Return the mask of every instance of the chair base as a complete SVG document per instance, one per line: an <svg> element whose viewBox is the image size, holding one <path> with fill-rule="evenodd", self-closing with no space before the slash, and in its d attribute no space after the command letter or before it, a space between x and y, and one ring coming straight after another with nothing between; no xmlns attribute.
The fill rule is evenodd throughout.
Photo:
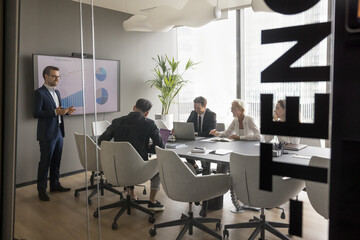
<svg viewBox="0 0 360 240"><path fill-rule="evenodd" d="M104 190L107 190L116 194L120 196L120 199L123 199L123 193L115 189L110 185L108 184L101 178L99 184L99 189L101 193L102 197L104 194ZM86 189L91 190L93 189L93 191L88 197L88 202L90 206L92 203L92 197L96 195L98 191L97 184L92 184L94 185L91 185L86 188L87 187L80 188L75 190L74 195L75 197L79 197L79 192L84 191L86 191Z"/></svg>
<svg viewBox="0 0 360 240"><path fill-rule="evenodd" d="M139 210L150 215L149 219L147 220L151 223L155 223L154 213L146 208L145 208L139 205L142 204L147 204L151 202L147 200L133 200L131 199L129 193L125 199L115 203L103 206L102 206L95 211L93 215L96 219L98 216L98 212L101 210L109 209L114 208L121 207L121 208L115 217L113 222L112 225L112 229L115 230L119 227L118 226L117 221L123 213L124 213L126 209L129 216L131 213L131 208L134 208Z"/></svg>
<svg viewBox="0 0 360 240"><path fill-rule="evenodd" d="M159 224L155 224L153 229L152 230L151 228L149 232L151 236L155 236L156 234L156 229L159 228L184 225L184 226L177 237L176 240L180 240L185 234L188 230L190 235L194 234L193 233L193 227L196 227L201 230L211 235L220 240L222 239L222 236L217 233L206 226L202 223L208 223L212 222L216 223L216 230L220 230L221 228L221 219L209 218L195 218L193 217L193 213L190 205L190 209L188 213L190 215L188 216L182 214L181 219L168 222L161 223Z"/></svg>
<svg viewBox="0 0 360 240"><path fill-rule="evenodd" d="M265 220L264 210L262 207L261 212L260 219L256 217L252 219L247 223L242 223L225 225L224 227L223 234L224 238L229 237L229 233L228 229L245 228L255 228L255 229L249 238L249 240L253 240L257 237L256 236L260 234L260 238L261 240L265 240L265 230L268 231L279 238L283 240L290 240L290 238L289 238L276 229L274 228L288 228L290 224L274 222L269 222Z"/></svg>

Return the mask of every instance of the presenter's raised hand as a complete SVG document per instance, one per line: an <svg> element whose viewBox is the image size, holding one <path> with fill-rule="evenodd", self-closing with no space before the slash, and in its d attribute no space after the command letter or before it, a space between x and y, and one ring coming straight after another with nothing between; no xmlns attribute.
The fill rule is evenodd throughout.
<svg viewBox="0 0 360 240"><path fill-rule="evenodd" d="M56 108L56 115L64 115L68 112L68 108L64 109L63 110L62 106L58 106L60 107Z"/></svg>
<svg viewBox="0 0 360 240"><path fill-rule="evenodd" d="M72 106L66 109L68 110L67 113L67 114L71 114L77 110L73 107L75 106Z"/></svg>

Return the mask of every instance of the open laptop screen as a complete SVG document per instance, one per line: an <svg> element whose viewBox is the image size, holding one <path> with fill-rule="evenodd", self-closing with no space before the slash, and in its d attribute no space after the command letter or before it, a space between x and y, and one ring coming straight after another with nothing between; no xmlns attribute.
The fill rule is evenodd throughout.
<svg viewBox="0 0 360 240"><path fill-rule="evenodd" d="M165 146L170 135L171 131L166 129L161 128L159 131L160 131L160 133L162 140L162 141Z"/></svg>

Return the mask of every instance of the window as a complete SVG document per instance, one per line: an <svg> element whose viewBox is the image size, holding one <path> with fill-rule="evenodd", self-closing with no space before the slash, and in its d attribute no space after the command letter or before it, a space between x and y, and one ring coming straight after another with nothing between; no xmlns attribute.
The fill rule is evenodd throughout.
<svg viewBox="0 0 360 240"><path fill-rule="evenodd" d="M303 82L299 83L260 83L261 72L279 57L295 44L295 42L290 42L261 45L261 30L302 25L319 22L324 22L328 21L328 0L321 0L317 5L305 12L294 15L284 15L276 13L269 13L253 12L252 8L247 8L241 11L242 16L240 24L241 34L243 40L241 49L244 49L242 53L242 68L244 78L241 79L242 93L242 97L247 103L247 114L254 117L259 124L260 120L260 93L270 93L274 94L274 105L279 99L283 99L287 96L300 96L300 115L301 122L306 122L310 123L314 121L314 93L326 93L326 82L321 82L307 83ZM328 54L328 39L326 38L319 44L292 65L292 67L311 66L322 66L329 65Z"/></svg>
<svg viewBox="0 0 360 240"><path fill-rule="evenodd" d="M230 123L233 117L229 109L231 103L236 97L236 12L232 11L228 13L228 19L215 21L200 28L194 28L184 27L178 28L178 58L181 62L180 69L184 69L184 65L189 58L196 62L201 62L192 70L185 73L184 78L191 81L188 85L179 92L179 121L186 121L190 113L193 109L193 99L198 96L202 96L206 98L208 102L207 107L217 114L217 122Z"/></svg>

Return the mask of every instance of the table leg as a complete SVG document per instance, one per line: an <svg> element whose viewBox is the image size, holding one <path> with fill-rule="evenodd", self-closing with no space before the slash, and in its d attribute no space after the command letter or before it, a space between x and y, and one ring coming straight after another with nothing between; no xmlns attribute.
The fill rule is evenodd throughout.
<svg viewBox="0 0 360 240"><path fill-rule="evenodd" d="M202 208L199 214L200 216L205 217L207 216L207 211L208 201L203 201L202 204ZM211 173L210 164L211 166L210 162L206 162L205 165L204 167L203 165L203 175L209 175ZM202 164L204 163L203 161Z"/></svg>

